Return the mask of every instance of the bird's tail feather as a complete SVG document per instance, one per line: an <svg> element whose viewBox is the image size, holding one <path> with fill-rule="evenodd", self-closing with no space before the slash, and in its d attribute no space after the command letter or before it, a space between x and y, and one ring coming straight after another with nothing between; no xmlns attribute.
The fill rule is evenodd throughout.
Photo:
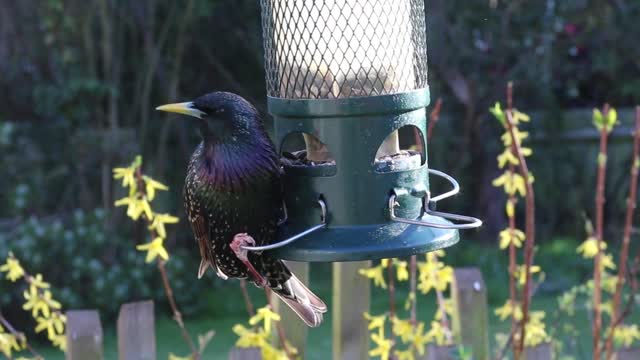
<svg viewBox="0 0 640 360"><path fill-rule="evenodd" d="M272 288L273 292L285 303L310 327L317 327L322 323L323 315L327 310L325 303L310 290L296 277L292 274L290 278L284 283L282 287L276 288Z"/></svg>

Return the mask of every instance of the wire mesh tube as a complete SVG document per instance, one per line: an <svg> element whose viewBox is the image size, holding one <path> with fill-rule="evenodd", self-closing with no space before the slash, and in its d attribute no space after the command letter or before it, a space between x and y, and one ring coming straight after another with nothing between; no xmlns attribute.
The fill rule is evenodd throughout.
<svg viewBox="0 0 640 360"><path fill-rule="evenodd" d="M427 87L426 26L423 0L261 0L267 89L268 95L272 97L294 99L326 99L393 94Z"/></svg>

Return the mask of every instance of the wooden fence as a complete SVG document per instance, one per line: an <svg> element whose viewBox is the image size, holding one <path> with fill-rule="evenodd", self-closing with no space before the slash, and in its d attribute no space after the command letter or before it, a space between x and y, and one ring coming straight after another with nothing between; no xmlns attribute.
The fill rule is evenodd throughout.
<svg viewBox="0 0 640 360"><path fill-rule="evenodd" d="M369 266L368 262L334 263L333 301L330 311L333 318L333 360L349 360L368 359L369 341L369 332L362 313L370 308L370 281L358 274L358 269ZM454 309L451 320L455 341L473 354L473 360L487 360L493 358L490 348L489 314L485 282L479 268L457 268L454 272L454 279L451 290ZM154 308L152 300L125 304L121 306L117 322L117 331L119 360L157 360L156 351ZM103 360L103 333L99 313L95 310L76 310L67 312L67 360ZM307 341L307 329L285 305L275 303L275 307L281 315L284 329L289 341L304 354ZM430 345L425 356L419 360L451 360L458 359L456 347ZM214 359L245 360L261 360L259 349L243 349L233 348L226 354L221 354ZM527 348L526 360L549 360L553 359L551 344L543 344L534 348ZM625 349L617 352L614 359L621 360L640 359L640 349ZM303 280L308 280L308 263L292 263L292 270ZM321 354L328 359L330 354ZM167 354L161 354L161 358L165 358Z"/></svg>

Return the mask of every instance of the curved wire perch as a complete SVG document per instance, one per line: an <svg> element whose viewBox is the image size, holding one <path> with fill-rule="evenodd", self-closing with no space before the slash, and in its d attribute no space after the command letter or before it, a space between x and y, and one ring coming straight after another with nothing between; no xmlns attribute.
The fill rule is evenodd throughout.
<svg viewBox="0 0 640 360"><path fill-rule="evenodd" d="M426 214L441 217L450 220L465 222L460 224L448 224L436 223L415 219L402 218L395 215L395 208L397 195L395 193L390 196L388 204L390 219L393 221L421 226L425 226L442 229L470 229L479 227L483 224L481 220L473 217L462 215L436 211L428 208L427 204L430 203L434 204L439 201L450 197L459 193L460 187L457 181L449 175L443 172L429 168L429 173L438 176L442 177L449 181L452 185L453 189L447 192L431 198L427 195L424 200L423 209Z"/></svg>
<svg viewBox="0 0 640 360"><path fill-rule="evenodd" d="M322 211L321 216L321 223L310 228L302 232L295 235L284 240L273 244L262 246L243 246L242 248L246 250L251 251L257 252L275 249L285 246L309 234L319 230L326 227L327 210L325 202L321 199L319 199L318 202Z"/></svg>

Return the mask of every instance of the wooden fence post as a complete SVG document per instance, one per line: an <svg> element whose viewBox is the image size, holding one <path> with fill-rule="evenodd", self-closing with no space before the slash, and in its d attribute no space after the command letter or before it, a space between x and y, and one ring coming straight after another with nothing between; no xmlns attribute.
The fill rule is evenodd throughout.
<svg viewBox="0 0 640 360"><path fill-rule="evenodd" d="M291 309L276 296L272 296L272 300L273 310L281 316L281 321L279 322L283 328L285 336L289 343L297 349L300 356L303 360L307 341L308 328ZM296 277L310 288L309 279L309 263L286 261L286 264ZM275 323L272 329L276 335L275 344L280 345L279 338Z"/></svg>
<svg viewBox="0 0 640 360"><path fill-rule="evenodd" d="M551 360L553 356L552 357L553 351L551 343L543 343L533 347L527 347L525 350L525 360Z"/></svg>
<svg viewBox="0 0 640 360"><path fill-rule="evenodd" d="M454 270L454 277L452 285L452 299L454 306L454 310L452 316L452 328L456 342L464 346L472 351L473 358L477 360L484 360L489 359L489 339L488 316L487 293L484 281L480 269L473 267L468 268L458 268Z"/></svg>
<svg viewBox="0 0 640 360"><path fill-rule="evenodd" d="M624 348L626 349L621 349L616 351L614 354L613 359L616 360L635 360L640 359L640 348Z"/></svg>
<svg viewBox="0 0 640 360"><path fill-rule="evenodd" d="M455 353L456 345L440 346L432 344L428 344L426 354L425 360L453 360L457 359Z"/></svg>
<svg viewBox="0 0 640 360"><path fill-rule="evenodd" d="M123 304L120 309L117 323L118 351L120 360L156 360L156 354L155 324L154 313L154 305L153 301L138 302Z"/></svg>
<svg viewBox="0 0 640 360"><path fill-rule="evenodd" d="M351 360L368 359L369 339L368 324L362 313L368 311L370 306L370 281L358 273L359 269L372 266L370 261L333 263L333 303L332 307L333 317L333 360L339 360L346 359Z"/></svg>
<svg viewBox="0 0 640 360"><path fill-rule="evenodd" d="M258 348L239 348L233 347L229 354L228 360L262 360L261 350Z"/></svg>
<svg viewBox="0 0 640 360"><path fill-rule="evenodd" d="M73 310L66 313L67 320L66 329L67 350L66 355L66 360L85 360L90 359L103 360L103 334L99 314L96 310Z"/></svg>

